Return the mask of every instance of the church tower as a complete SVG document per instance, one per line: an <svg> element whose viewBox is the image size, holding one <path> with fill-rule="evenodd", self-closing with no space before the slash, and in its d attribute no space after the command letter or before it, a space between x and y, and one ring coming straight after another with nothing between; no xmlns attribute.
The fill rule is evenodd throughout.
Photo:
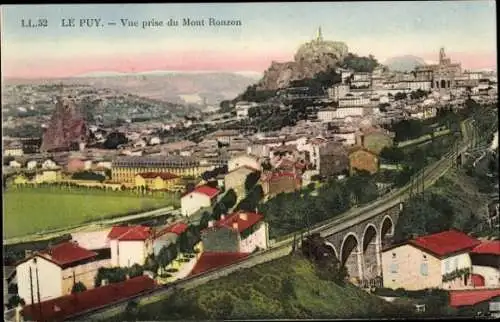
<svg viewBox="0 0 500 322"><path fill-rule="evenodd" d="M320 25L317 32L317 36L316 40L319 42L322 42L323 40L322 32L321 27Z"/></svg>
<svg viewBox="0 0 500 322"><path fill-rule="evenodd" d="M446 58L445 51L443 47L440 48L439 57L439 64L443 64Z"/></svg>

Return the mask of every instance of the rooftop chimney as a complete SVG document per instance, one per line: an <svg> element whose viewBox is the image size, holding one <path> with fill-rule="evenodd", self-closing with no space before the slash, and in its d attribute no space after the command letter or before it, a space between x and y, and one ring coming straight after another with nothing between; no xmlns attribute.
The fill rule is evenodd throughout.
<svg viewBox="0 0 500 322"><path fill-rule="evenodd" d="M223 214L220 216L220 220L224 220L225 219L225 215Z"/></svg>
<svg viewBox="0 0 500 322"><path fill-rule="evenodd" d="M241 212L239 215L239 216L241 220L246 220L244 221L248 220L248 216L246 212Z"/></svg>
<svg viewBox="0 0 500 322"><path fill-rule="evenodd" d="M211 219L208 223L208 227L213 227L214 225L214 221L212 220Z"/></svg>
<svg viewBox="0 0 500 322"><path fill-rule="evenodd" d="M237 230L238 228L238 222L233 222L233 228Z"/></svg>

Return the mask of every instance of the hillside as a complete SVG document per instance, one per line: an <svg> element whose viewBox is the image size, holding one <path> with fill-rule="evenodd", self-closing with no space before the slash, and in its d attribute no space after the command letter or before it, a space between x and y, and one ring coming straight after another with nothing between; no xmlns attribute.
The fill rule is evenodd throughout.
<svg viewBox="0 0 500 322"><path fill-rule="evenodd" d="M183 290L171 297L159 302L140 307L134 313L130 311L114 318L113 320L160 320L211 319L224 317L234 319L321 318L375 317L391 309L391 305L378 298L349 284L345 286L340 286L331 281L321 280L316 274L314 265L299 255L294 255L240 271L190 290Z"/></svg>
<svg viewBox="0 0 500 322"><path fill-rule="evenodd" d="M207 104L216 104L225 99L233 98L240 93L248 86L255 82L256 78L254 75L250 76L235 73L211 72L187 73L179 72L177 73L122 74L102 73L96 73L80 77L76 77L59 79L51 79L50 82L56 84L56 83L86 85L96 88L106 88L114 90L144 97L151 99L181 104L191 103L196 104L202 104L205 98ZM7 80L7 84L35 84L48 82L46 80Z"/></svg>

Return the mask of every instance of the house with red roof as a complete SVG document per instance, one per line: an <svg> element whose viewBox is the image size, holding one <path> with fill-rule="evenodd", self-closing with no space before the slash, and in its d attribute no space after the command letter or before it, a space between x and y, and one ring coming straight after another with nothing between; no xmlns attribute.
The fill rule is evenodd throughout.
<svg viewBox="0 0 500 322"><path fill-rule="evenodd" d="M197 187L192 191L188 193L181 197L181 213L185 216L189 216L193 214L202 208L207 207L212 207L215 203L220 192L217 188L214 188L207 185L202 185Z"/></svg>
<svg viewBox="0 0 500 322"><path fill-rule="evenodd" d="M472 265L471 284L475 287L500 287L500 240L495 240L493 241L484 241L480 244L471 250L470 254Z"/></svg>
<svg viewBox="0 0 500 322"><path fill-rule="evenodd" d="M145 262L147 257L153 253L153 246L154 232L150 227L135 225L133 226L114 226L107 236L111 250L111 263L113 267L129 267L135 264L143 265Z"/></svg>
<svg viewBox="0 0 500 322"><path fill-rule="evenodd" d="M262 214L252 212L240 211L227 216L221 216L221 219L215 222L213 221L209 222L207 229L203 230L201 234L202 246L204 252L217 252L221 253L225 252L236 253L250 253L257 249L266 249L268 245L268 226L265 222Z"/></svg>
<svg viewBox="0 0 500 322"><path fill-rule="evenodd" d="M155 235L153 246L153 252L156 257L160 252L163 247L167 247L178 242L179 237L187 231L189 226L186 223L178 222L159 230Z"/></svg>
<svg viewBox="0 0 500 322"><path fill-rule="evenodd" d="M455 230L450 230L434 234L418 237L401 244L392 246L382 251L383 279L384 287L396 289L401 288L409 290L415 290L431 288L456 289L470 287L470 276L472 272L472 265L470 252L482 242L462 232Z"/></svg>
<svg viewBox="0 0 500 322"><path fill-rule="evenodd" d="M494 302L500 303L500 287L495 289L486 289L462 290L450 291L450 306L457 308L464 308L477 306L481 304L496 301Z"/></svg>
<svg viewBox="0 0 500 322"><path fill-rule="evenodd" d="M135 177L135 187L144 187L150 190L173 190L174 186L178 185L180 181L180 177L172 173L166 172L140 172Z"/></svg>
<svg viewBox="0 0 500 322"><path fill-rule="evenodd" d="M156 287L155 281L147 276L139 276L125 281L95 288L91 290L63 296L44 301L39 304L37 303L25 306L22 311L23 319L29 321L62 321L71 319L79 314L121 301L128 298L153 289Z"/></svg>
<svg viewBox="0 0 500 322"><path fill-rule="evenodd" d="M18 294L24 300L26 304L30 304L34 302L43 301L70 294L74 284L81 282L89 289L94 288L94 280L100 267L109 267L111 263L109 259L98 260L98 254L80 246L75 241L69 241L58 244L40 252L35 253L16 264L16 273L18 284Z"/></svg>

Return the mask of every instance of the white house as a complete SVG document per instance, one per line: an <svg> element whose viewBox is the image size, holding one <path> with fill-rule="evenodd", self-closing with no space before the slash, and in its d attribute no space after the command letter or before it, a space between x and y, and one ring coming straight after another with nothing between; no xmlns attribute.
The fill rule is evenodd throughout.
<svg viewBox="0 0 500 322"><path fill-rule="evenodd" d="M248 111L250 108L258 106L258 103L254 102L251 102L241 101L236 103L235 108L238 121L239 120L243 119L248 118Z"/></svg>
<svg viewBox="0 0 500 322"><path fill-rule="evenodd" d="M473 287L486 287L490 288L495 287L500 287L500 243L499 239L494 241L484 241L473 249L471 250L470 254L472 265L472 274L471 279Z"/></svg>
<svg viewBox="0 0 500 322"><path fill-rule="evenodd" d="M149 142L150 145L157 145L161 143L161 139L158 137L152 137Z"/></svg>
<svg viewBox="0 0 500 322"><path fill-rule="evenodd" d="M318 111L317 114L317 118L322 122L330 122L337 118L338 112L337 114L337 109L333 108L326 108L328 109L323 109Z"/></svg>
<svg viewBox="0 0 500 322"><path fill-rule="evenodd" d="M261 169L261 165L259 160L256 156L249 154L242 154L236 156L232 158L228 161L228 172L230 172L234 170L243 166L246 166L254 169L259 170Z"/></svg>
<svg viewBox="0 0 500 322"><path fill-rule="evenodd" d="M349 94L349 85L341 84L335 84L335 85L331 87L327 90L329 98L331 98L335 101L337 101L341 98L345 97L348 92Z"/></svg>
<svg viewBox="0 0 500 322"><path fill-rule="evenodd" d="M20 162L16 160L13 160L9 162L9 166L13 168L21 168L22 166L21 162Z"/></svg>
<svg viewBox="0 0 500 322"><path fill-rule="evenodd" d="M202 232L202 241L204 252L229 252L250 253L258 249L267 249L268 245L268 225L265 223L263 215L255 212L238 212L227 216L221 216L220 220L215 222L211 221L207 229ZM220 242L221 237L225 239L225 243Z"/></svg>
<svg viewBox="0 0 500 322"><path fill-rule="evenodd" d="M24 300L27 305L40 301L44 301L66 295L70 294L74 284L81 282L89 289L94 288L94 280L100 267L109 267L109 259L99 260L96 259L97 253L81 247L76 242L65 242L52 247L47 250L33 255L21 261L16 267L16 272L18 284L18 294Z"/></svg>
<svg viewBox="0 0 500 322"><path fill-rule="evenodd" d="M212 206L215 202L218 195L220 191L218 189L205 185L196 187L193 191L188 193L181 197L181 213L185 216L189 216L193 214L200 209L206 207Z"/></svg>
<svg viewBox="0 0 500 322"><path fill-rule="evenodd" d="M111 265L114 267L129 267L135 264L143 265L149 255L153 253L153 232L150 227L140 226L114 226L111 230L108 235L109 244L111 249Z"/></svg>
<svg viewBox="0 0 500 322"><path fill-rule="evenodd" d="M370 104L370 98L361 96L345 96L347 97L340 98L339 101L339 107L344 107L361 106L365 106Z"/></svg>
<svg viewBox="0 0 500 322"><path fill-rule="evenodd" d="M42 169L53 169L58 168L58 166L56 162L51 159L46 159L42 164Z"/></svg>
<svg viewBox="0 0 500 322"><path fill-rule="evenodd" d="M26 167L29 171L30 170L36 169L36 168L38 164L36 160L31 160L27 162Z"/></svg>
<svg viewBox="0 0 500 322"><path fill-rule="evenodd" d="M452 289L463 288L470 284L468 277L472 271L472 264L469 252L481 242L455 229L413 239L399 245L392 246L384 250L382 254L383 278L384 287L395 289L402 288L409 290L415 290L429 288L435 288Z"/></svg>
<svg viewBox="0 0 500 322"><path fill-rule="evenodd" d="M23 147L21 143L14 142L5 148L4 153L5 156L21 156L24 154L23 149Z"/></svg>

